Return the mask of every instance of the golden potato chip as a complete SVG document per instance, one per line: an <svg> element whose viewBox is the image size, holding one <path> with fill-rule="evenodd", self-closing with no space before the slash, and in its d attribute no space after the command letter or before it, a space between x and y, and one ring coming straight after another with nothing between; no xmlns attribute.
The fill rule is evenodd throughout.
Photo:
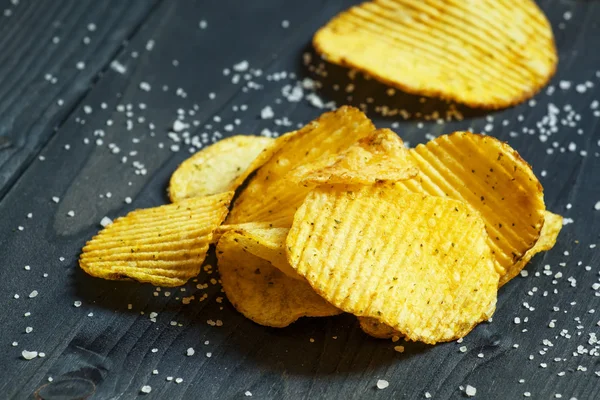
<svg viewBox="0 0 600 400"><path fill-rule="evenodd" d="M551 27L545 16L532 0L511 1L481 0L467 2L459 0L374 0L351 8L338 15L316 33L313 39L314 48L330 62L358 69L385 83L411 93L453 100L475 107L494 109L511 106L530 98L544 86L555 72L558 59Z"/></svg>
<svg viewBox="0 0 600 400"><path fill-rule="evenodd" d="M341 152L374 130L373 123L360 111L354 107L344 106L335 111L326 113L300 130L289 136L287 143L278 150L256 173L241 192L234 205L227 219L227 224L236 224L250 222L270 222L276 227L290 227L293 215L313 185L300 186L286 177L288 172L299 165L309 163L322 157L326 157Z"/></svg>
<svg viewBox="0 0 600 400"><path fill-rule="evenodd" d="M419 145L410 151L414 162L419 168L419 174L416 178L398 183L410 191L438 196L446 196L467 202L479 212L486 224L491 249L496 259L498 272L502 275L511 274L515 264L538 240L544 221L545 206L543 196L543 189L530 167L515 150L508 145L492 137L465 132L456 132L450 135L444 135L423 145Z"/></svg>
<svg viewBox="0 0 600 400"><path fill-rule="evenodd" d="M242 180L254 170L249 168L258 155L272 144L273 139L259 136L244 136L240 135L227 138L201 150L183 162L171 176L168 190L171 201L175 202L187 198L210 195L235 190L238 185L238 178Z"/></svg>
<svg viewBox="0 0 600 400"><path fill-rule="evenodd" d="M394 337L399 337L404 336L400 333L395 331L394 329L374 318L364 317L359 317L358 320L359 320L360 328L367 334L375 338L382 339L390 339Z"/></svg>
<svg viewBox="0 0 600 400"><path fill-rule="evenodd" d="M133 279L142 282L148 282L158 286L176 286L181 285L198 274L212 239L213 232L220 224L226 216L233 192L227 192L221 194L184 200L173 204L152 208L132 211L127 216L119 218L102 230L84 246L79 262L82 269L90 275L111 280Z"/></svg>
<svg viewBox="0 0 600 400"><path fill-rule="evenodd" d="M269 261L272 265L291 278L304 281L288 263L285 247L286 238L289 230L288 228L271 228L263 229L257 228L249 229L235 229L237 235L234 240L246 251L256 256Z"/></svg>
<svg viewBox="0 0 600 400"><path fill-rule="evenodd" d="M309 284L289 277L274 267L267 261L245 250L239 241L244 239L241 234L235 231L229 231L222 236L217 246L218 268L220 273L223 288L229 300L238 311L248 318L261 325L273 327L284 327L294 322L301 317L320 317L336 315L342 313L314 292Z"/></svg>
<svg viewBox="0 0 600 400"><path fill-rule="evenodd" d="M362 138L342 152L318 160L312 163L299 165L289 173L289 179L302 184L371 184L385 181L392 182L409 179L417 175L418 171L402 141L394 132L388 129L379 129Z"/></svg>
<svg viewBox="0 0 600 400"><path fill-rule="evenodd" d="M365 186L321 186L310 193L295 215L293 224L286 240L288 259L292 267L309 282L318 294L338 308L357 316L374 318L410 339L432 344L465 336L477 323L490 318L495 309L499 275L495 270L484 224L478 212L467 203L449 198L410 193L396 184Z"/></svg>
<svg viewBox="0 0 600 400"><path fill-rule="evenodd" d="M213 236L212 243L217 244L221 236L227 232L234 230L242 230L251 229L249 230L258 229L266 229L273 228L273 224L266 222L248 222L250 223L234 224L222 224L214 231Z"/></svg>
<svg viewBox="0 0 600 400"><path fill-rule="evenodd" d="M545 216L545 221L539 239L532 248L528 250L520 260L511 268L507 274L500 277L500 286L504 285L518 274L537 253L550 250L555 244L558 236L562 228L563 222L562 216L546 211Z"/></svg>

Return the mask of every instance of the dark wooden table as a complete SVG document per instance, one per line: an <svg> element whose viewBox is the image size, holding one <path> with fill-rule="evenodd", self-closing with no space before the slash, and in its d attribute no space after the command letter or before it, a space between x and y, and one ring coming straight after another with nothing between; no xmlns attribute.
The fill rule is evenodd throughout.
<svg viewBox="0 0 600 400"><path fill-rule="evenodd" d="M539 3L552 21L560 56L558 71L550 86L528 103L493 114L461 109L467 118L463 122L423 121L382 115L382 106L428 112L446 105L401 94L387 95L385 86L358 77L351 95L344 90L350 81L344 69L321 63L312 52L309 42L314 31L351 1L182 1L5 0L0 2L0 233L0 398L92 399L129 399L138 396L155 399L212 399L245 398L247 391L259 399L334 398L423 399L429 392L433 399L464 398L461 386L474 385L479 399L561 398L600 399L599 345L595 335L600 335L599 252L600 212L594 209L600 198L600 106L592 102L600 97L600 5L598 1L544 0ZM104 281L87 276L76 266L80 248L100 227L103 216L116 217L136 208L166 204L165 188L172 170L189 155L190 144L174 142L168 134L178 113L185 112L191 135L207 142L236 133L284 133L324 112L319 101L368 105L368 113L380 127L392 126L411 145L433 136L470 127L509 141L532 165L544 185L547 207L570 218L553 250L534 259L527 269L530 276L517 278L501 290L493 322L480 325L460 343L449 343L433 347L410 343L403 354L394 351L392 342L372 339L361 332L353 316L302 320L285 329L267 329L242 318L224 299L219 286L209 283L216 276L204 272L184 289L164 289L158 292L150 285ZM308 80L301 99L290 98L288 91L306 77L323 82L323 89L311 89ZM275 119L260 119L260 113L265 106L273 107ZM21 355L24 349L46 354L28 361ZM378 378L390 381L387 390L375 389ZM557 127L544 143L539 137L553 125ZM182 297L196 295L190 305L182 305ZM150 395L139 393L144 384L152 387ZM208 283L207 289L196 289L196 284ZM209 321L223 320L221 328ZM196 354L185 356L191 346Z"/></svg>

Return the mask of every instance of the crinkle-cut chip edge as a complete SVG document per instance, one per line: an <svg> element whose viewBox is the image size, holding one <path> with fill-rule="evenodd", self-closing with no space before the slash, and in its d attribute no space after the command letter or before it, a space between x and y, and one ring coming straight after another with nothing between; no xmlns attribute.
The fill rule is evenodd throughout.
<svg viewBox="0 0 600 400"><path fill-rule="evenodd" d="M547 211L545 213L545 221L539 238L535 245L524 254L521 259L514 264L500 279L500 286L504 285L514 278L522 271L535 255L542 252L548 251L554 247L563 225L562 222L563 216Z"/></svg>

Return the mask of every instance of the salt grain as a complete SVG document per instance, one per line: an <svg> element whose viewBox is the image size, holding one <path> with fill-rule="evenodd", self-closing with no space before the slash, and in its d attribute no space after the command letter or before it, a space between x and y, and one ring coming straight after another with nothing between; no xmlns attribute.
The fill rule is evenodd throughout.
<svg viewBox="0 0 600 400"><path fill-rule="evenodd" d="M21 354L22 354L22 357L26 360L30 360L37 357L38 356L38 352L36 351L31 351L23 350Z"/></svg>
<svg viewBox="0 0 600 400"><path fill-rule="evenodd" d="M385 380L380 380L382 379L378 380L376 385L378 389L382 390L388 387L389 386L389 382Z"/></svg>
<svg viewBox="0 0 600 400"><path fill-rule="evenodd" d="M103 227L105 227L111 224L112 224L112 220L106 216L101 219L100 224Z"/></svg>
<svg viewBox="0 0 600 400"><path fill-rule="evenodd" d="M472 397L476 395L476 388L470 385L467 385L465 389L465 393L468 397Z"/></svg>

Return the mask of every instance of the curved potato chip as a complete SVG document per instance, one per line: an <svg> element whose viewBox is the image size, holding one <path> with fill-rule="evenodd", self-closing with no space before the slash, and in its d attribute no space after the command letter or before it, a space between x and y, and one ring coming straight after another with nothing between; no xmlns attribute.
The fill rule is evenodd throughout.
<svg viewBox="0 0 600 400"><path fill-rule="evenodd" d="M291 278L303 281L304 279L298 275L294 269L288 264L285 246L286 239L289 229L287 228L279 228L259 229L255 228L253 229L235 229L237 235L235 239L240 246L246 251L256 256L266 260L286 275Z"/></svg>
<svg viewBox="0 0 600 400"><path fill-rule="evenodd" d="M273 223L263 222L247 222L249 223L233 224L223 224L218 227L214 232L213 236L212 243L215 244L219 241L220 237L227 232L234 230L244 230L263 229L267 229L274 228Z"/></svg>
<svg viewBox="0 0 600 400"><path fill-rule="evenodd" d="M555 244L563 225L563 220L562 216L546 211L545 214L545 221L539 238L535 245L525 253L523 257L511 268L507 274L500 277L500 286L502 286L519 274L520 272L537 253L550 250Z"/></svg>
<svg viewBox="0 0 600 400"><path fill-rule="evenodd" d="M342 313L316 294L308 283L290 278L274 267L267 261L248 252L239 244L239 240L243 239L241 234L231 230L222 236L217 246L218 267L221 277L223 288L229 300L238 311L248 318L261 325L273 327L286 327L301 317L320 317L336 315Z"/></svg>
<svg viewBox="0 0 600 400"><path fill-rule="evenodd" d="M240 135L223 139L201 150L183 162L171 176L168 190L171 201L175 202L187 198L205 196L235 190L238 186L237 182L240 177L246 178L253 170L249 168L255 159L272 143L273 139L265 137Z"/></svg>
<svg viewBox="0 0 600 400"><path fill-rule="evenodd" d="M359 320L360 328L367 334L375 338L382 339L390 339L394 337L399 337L404 336L387 325L374 318L364 317L359 317L358 320Z"/></svg>
<svg viewBox="0 0 600 400"><path fill-rule="evenodd" d="M127 216L119 218L102 230L85 245L79 260L80 266L84 271L93 276L111 280L133 279L142 282L148 282L158 286L179 286L198 274L212 239L213 232L220 224L226 216L233 192L227 192L221 194L184 200L173 204L152 208L132 211Z"/></svg>
<svg viewBox="0 0 600 400"><path fill-rule="evenodd" d="M460 0L374 0L351 8L338 15L316 33L313 39L314 48L330 62L355 68L365 72L381 81L410 93L454 100L475 107L495 109L517 104L531 97L544 86L555 72L558 58L551 26L543 13L532 0L511 1L507 0L480 0L467 2Z"/></svg>
<svg viewBox="0 0 600 400"><path fill-rule="evenodd" d="M410 150L414 163L419 167L419 174L416 178L398 183L412 192L448 197L467 202L479 212L485 222L489 238L489 244L496 259L498 272L502 275L511 274L515 264L538 240L544 221L545 208L542 187L531 168L513 148L493 137L465 132L456 132L449 135L443 135L427 143Z"/></svg>
<svg viewBox="0 0 600 400"><path fill-rule="evenodd" d="M276 227L290 227L294 212L314 185L301 186L287 178L287 173L295 167L333 154L337 154L374 130L373 124L362 112L355 108L347 106L343 106L336 111L325 113L289 137L286 144L279 149L256 173L241 192L227 218L227 224L236 224L250 222L271 222Z"/></svg>
<svg viewBox="0 0 600 400"><path fill-rule="evenodd" d="M418 171L402 141L394 132L388 129L379 129L362 138L345 150L309 164L302 164L289 172L289 179L302 184L373 184L377 182L394 182L409 179L417 175Z"/></svg>
<svg viewBox="0 0 600 400"><path fill-rule="evenodd" d="M290 264L326 300L340 309L358 316L374 318L411 339L431 344L463 337L478 323L491 317L495 308L499 276L495 270L484 224L477 212L468 204L449 198L407 193L405 189L394 185L380 185L356 187L338 185L329 187L321 186L310 193L296 214L286 244Z"/></svg>

